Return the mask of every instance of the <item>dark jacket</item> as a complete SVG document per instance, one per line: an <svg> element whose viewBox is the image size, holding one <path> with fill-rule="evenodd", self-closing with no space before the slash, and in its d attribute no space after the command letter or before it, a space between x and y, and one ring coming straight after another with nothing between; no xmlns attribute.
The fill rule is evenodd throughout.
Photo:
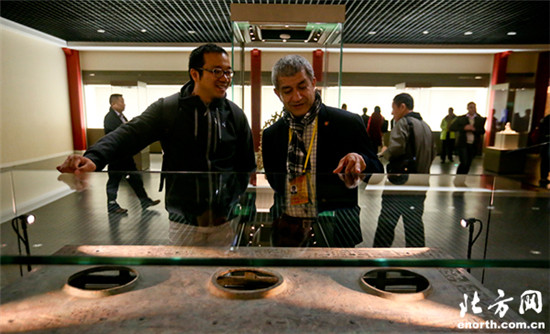
<svg viewBox="0 0 550 334"><path fill-rule="evenodd" d="M456 142L457 148L465 147L467 144L467 138L466 133L468 132L463 129L469 122L467 115L462 115L457 117L448 130L452 131L456 131L458 133L457 144ZM478 113L474 120L474 126L475 130L474 135L474 140L473 144L478 152L481 147L481 140L482 136L485 132L485 127L486 118L482 117Z"/></svg>
<svg viewBox="0 0 550 334"><path fill-rule="evenodd" d="M361 119L358 115L322 104L318 116L318 132L316 158L316 183L319 211L331 210L331 206L339 206L343 201L357 205L357 191L351 191L331 172L337 167L340 160L347 154L353 152L360 154L366 163L365 173L383 173L383 167L376 155L371 149L370 142ZM279 194L284 196L287 167L288 142L289 126L283 119L279 119L276 123L264 130L262 137L262 153L266 176L272 188ZM347 196L351 193L352 197Z"/></svg>
<svg viewBox="0 0 550 334"><path fill-rule="evenodd" d="M132 155L125 155L113 161L110 161L108 167L109 171L137 171L137 168L133 159ZM124 124L120 118L112 108L110 108L104 119L104 127L105 135L115 130L120 126Z"/></svg>
<svg viewBox="0 0 550 334"><path fill-rule="evenodd" d="M191 81L184 85L179 93L163 98L152 104L139 116L108 134L87 150L84 156L92 160L100 171L108 163L123 155L134 154L153 142L160 140L163 151L162 171L239 172L249 173L255 169L255 161L251 131L245 115L238 106L224 98L213 100L208 107L198 97L191 94L195 83ZM164 176L166 181L166 207L169 212L179 211L181 204L176 201L185 190L178 186L176 174L169 174Z"/></svg>

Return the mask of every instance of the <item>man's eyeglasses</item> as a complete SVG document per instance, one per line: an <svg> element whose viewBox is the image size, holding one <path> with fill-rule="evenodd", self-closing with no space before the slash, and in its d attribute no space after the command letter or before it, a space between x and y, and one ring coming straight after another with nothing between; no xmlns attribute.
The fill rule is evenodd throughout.
<svg viewBox="0 0 550 334"><path fill-rule="evenodd" d="M227 70L225 71L220 68L208 69L203 68L199 68L199 70L203 70L212 73L217 79L221 78L224 74L227 78L231 79L233 77L234 73L232 70Z"/></svg>

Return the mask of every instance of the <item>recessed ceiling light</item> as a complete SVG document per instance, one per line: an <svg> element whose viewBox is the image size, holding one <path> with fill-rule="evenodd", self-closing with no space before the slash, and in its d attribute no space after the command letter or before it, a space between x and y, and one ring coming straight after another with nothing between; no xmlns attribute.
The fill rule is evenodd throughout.
<svg viewBox="0 0 550 334"><path fill-rule="evenodd" d="M376 33L376 31L371 31L367 33L370 35L375 35Z"/></svg>
<svg viewBox="0 0 550 334"><path fill-rule="evenodd" d="M475 76L474 79L479 80L483 79L482 78L482 76Z"/></svg>
<svg viewBox="0 0 550 334"><path fill-rule="evenodd" d="M197 32L193 30L189 30L188 33L190 34L194 34Z"/></svg>
<svg viewBox="0 0 550 334"><path fill-rule="evenodd" d="M282 39L290 39L291 37L291 35L289 34L280 34L279 38L280 37Z"/></svg>
<svg viewBox="0 0 550 334"><path fill-rule="evenodd" d="M309 40L304 40L305 43L309 42L307 41Z"/></svg>
<svg viewBox="0 0 550 334"><path fill-rule="evenodd" d="M103 29L98 29L97 32L100 33L105 33L105 30Z"/></svg>
<svg viewBox="0 0 550 334"><path fill-rule="evenodd" d="M517 35L517 33L512 31L510 32L508 32L507 35L514 36L512 35Z"/></svg>
<svg viewBox="0 0 550 334"><path fill-rule="evenodd" d="M141 29L142 34L143 33L147 32L147 30L145 29Z"/></svg>
<svg viewBox="0 0 550 334"><path fill-rule="evenodd" d="M429 34L429 31L426 30L426 31L421 32L426 35L427 34Z"/></svg>
<svg viewBox="0 0 550 334"><path fill-rule="evenodd" d="M95 75L95 73L90 73L89 76L94 77Z"/></svg>
<svg viewBox="0 0 550 334"><path fill-rule="evenodd" d="M465 35L471 35L474 33L470 31L468 31L463 34Z"/></svg>
<svg viewBox="0 0 550 334"><path fill-rule="evenodd" d="M262 42L265 42L267 40L263 39L262 38Z"/></svg>
<svg viewBox="0 0 550 334"><path fill-rule="evenodd" d="M285 28L288 28L289 26L290 25L285 25Z"/></svg>
<svg viewBox="0 0 550 334"><path fill-rule="evenodd" d="M287 42L287 40L285 39L283 39L282 42Z"/></svg>

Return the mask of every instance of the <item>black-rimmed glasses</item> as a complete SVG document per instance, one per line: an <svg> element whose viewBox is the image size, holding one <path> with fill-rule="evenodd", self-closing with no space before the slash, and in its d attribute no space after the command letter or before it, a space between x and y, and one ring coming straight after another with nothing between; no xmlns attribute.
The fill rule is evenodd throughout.
<svg viewBox="0 0 550 334"><path fill-rule="evenodd" d="M199 68L199 70L203 70L212 73L217 79L221 78L224 74L227 78L231 79L233 77L234 73L232 70L225 70L225 71L220 68L208 69L203 68Z"/></svg>

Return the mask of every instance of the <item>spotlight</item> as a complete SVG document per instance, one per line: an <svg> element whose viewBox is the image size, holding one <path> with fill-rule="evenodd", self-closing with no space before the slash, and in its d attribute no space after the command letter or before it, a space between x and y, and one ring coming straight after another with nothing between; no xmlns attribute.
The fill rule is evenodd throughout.
<svg viewBox="0 0 550 334"><path fill-rule="evenodd" d="M483 228L483 226L482 221L476 218L470 218L466 219L465 218L461 219L460 224L463 228L469 228L469 235L468 244L467 259L471 259L471 255L473 244L476 242L480 235ZM473 235L476 222L477 223L479 223L479 228L478 232L475 237L474 239ZM470 268L468 268L467 271L470 272Z"/></svg>
<svg viewBox="0 0 550 334"><path fill-rule="evenodd" d="M21 255L21 242L23 243L27 256L30 256L30 249L27 231L27 225L33 224L36 220L34 215L30 214L24 214L26 215L21 215L17 217L12 220L12 227L17 236L17 239L19 255ZM27 266L29 273L32 269L29 263ZM22 268L20 264L20 271L21 277L23 274ZM21 227L22 233L19 232Z"/></svg>
<svg viewBox="0 0 550 334"><path fill-rule="evenodd" d="M35 221L35 216L31 214L29 215L21 215L19 218L25 222L29 225L33 224Z"/></svg>

